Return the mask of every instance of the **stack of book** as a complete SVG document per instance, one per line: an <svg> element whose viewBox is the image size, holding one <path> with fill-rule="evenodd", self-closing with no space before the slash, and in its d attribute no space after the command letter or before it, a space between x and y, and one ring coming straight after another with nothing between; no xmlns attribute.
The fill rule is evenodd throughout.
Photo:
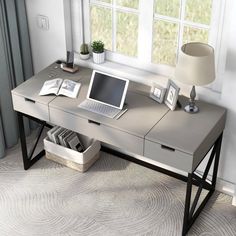
<svg viewBox="0 0 236 236"><path fill-rule="evenodd" d="M80 152L84 152L85 149L77 133L75 132L59 126L54 126L52 129L47 132L48 137L50 141L54 143L71 149Z"/></svg>

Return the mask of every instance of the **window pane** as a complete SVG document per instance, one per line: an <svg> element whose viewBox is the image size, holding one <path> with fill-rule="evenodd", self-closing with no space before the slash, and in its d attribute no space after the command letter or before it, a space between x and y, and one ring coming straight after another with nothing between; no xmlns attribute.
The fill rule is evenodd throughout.
<svg viewBox="0 0 236 236"><path fill-rule="evenodd" d="M187 26L184 27L183 39L183 43L194 42L199 42L208 43L208 30L196 28L191 27Z"/></svg>
<svg viewBox="0 0 236 236"><path fill-rule="evenodd" d="M137 51L138 31L138 16L134 14L119 12L117 12L117 28L116 37L117 42L116 44L117 52L130 56L137 56Z"/></svg>
<svg viewBox="0 0 236 236"><path fill-rule="evenodd" d="M172 17L179 18L180 2L180 0L155 0L155 10L154 12L158 14Z"/></svg>
<svg viewBox="0 0 236 236"><path fill-rule="evenodd" d="M104 42L105 46L106 49L111 50L112 50L112 13L111 9L103 8L104 7L91 6L90 11L90 17L91 17L90 21L91 39L92 41L96 40L100 40Z"/></svg>
<svg viewBox="0 0 236 236"><path fill-rule="evenodd" d="M212 0L187 0L186 4L185 15L185 19L193 22L205 24L210 25L211 14L212 6Z"/></svg>
<svg viewBox="0 0 236 236"><path fill-rule="evenodd" d="M152 62L157 63L172 65L175 65L176 57L177 42L178 30L178 26L176 23L172 23L159 20L154 22L153 33L153 47Z"/></svg>
<svg viewBox="0 0 236 236"><path fill-rule="evenodd" d="M139 0L117 0L117 5L125 7L133 8L138 9L139 5Z"/></svg>

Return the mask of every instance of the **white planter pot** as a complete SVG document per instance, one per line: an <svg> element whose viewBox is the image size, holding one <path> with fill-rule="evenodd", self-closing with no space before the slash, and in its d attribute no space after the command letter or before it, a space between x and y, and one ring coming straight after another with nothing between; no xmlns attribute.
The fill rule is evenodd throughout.
<svg viewBox="0 0 236 236"><path fill-rule="evenodd" d="M90 55L91 54L81 54L80 52L80 57L82 60L86 60L89 59Z"/></svg>
<svg viewBox="0 0 236 236"><path fill-rule="evenodd" d="M105 52L101 53L97 53L93 52L93 59L94 63L99 64L104 63L105 59Z"/></svg>

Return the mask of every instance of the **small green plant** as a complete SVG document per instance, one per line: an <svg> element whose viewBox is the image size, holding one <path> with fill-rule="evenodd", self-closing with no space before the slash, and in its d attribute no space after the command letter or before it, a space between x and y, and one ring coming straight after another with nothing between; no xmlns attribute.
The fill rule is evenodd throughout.
<svg viewBox="0 0 236 236"><path fill-rule="evenodd" d="M83 43L82 45L81 43L80 49L80 53L84 55L89 54L88 45L88 44Z"/></svg>
<svg viewBox="0 0 236 236"><path fill-rule="evenodd" d="M93 52L98 53L103 53L104 51L104 43L102 41L98 40L99 41L93 41L91 45Z"/></svg>

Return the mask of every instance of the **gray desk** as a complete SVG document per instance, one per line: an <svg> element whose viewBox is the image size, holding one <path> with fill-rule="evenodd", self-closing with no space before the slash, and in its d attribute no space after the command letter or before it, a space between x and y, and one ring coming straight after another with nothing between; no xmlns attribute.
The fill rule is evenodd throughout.
<svg viewBox="0 0 236 236"><path fill-rule="evenodd" d="M187 182L183 230L182 234L185 235L205 205L215 189L222 137L225 124L226 110L221 107L203 102L199 102L200 112L196 114L187 114L181 109L172 112L165 105L157 103L149 98L147 94L145 96L145 88L140 90L134 90L135 86L131 86L127 94L126 101L129 109L122 117L117 120L104 117L94 113L78 108L78 104L85 99L92 70L81 67L79 72L75 74L69 74L56 67L56 64L53 64L29 80L19 86L12 91L13 105L18 115L22 152L24 164L24 168L27 169L44 155L44 150L33 158L33 153L44 126L59 125L97 139L126 151L143 156L186 172L187 176L183 176L134 158L103 147L103 151L108 151L129 160L148 167L165 173ZM65 97L45 96L37 96L45 80L52 79L52 75L56 77L68 78L82 83L78 98L74 99ZM29 155L28 154L24 131L23 120L23 116L27 116L37 121L41 124L37 139ZM195 170L210 150L211 154L203 176L196 175ZM196 208L202 189L210 191L197 209ZM192 204L190 204L192 184L199 186L197 193ZM210 168L214 162L212 182L210 184L206 179ZM183 106L187 101L185 97L180 97L180 101Z"/></svg>

